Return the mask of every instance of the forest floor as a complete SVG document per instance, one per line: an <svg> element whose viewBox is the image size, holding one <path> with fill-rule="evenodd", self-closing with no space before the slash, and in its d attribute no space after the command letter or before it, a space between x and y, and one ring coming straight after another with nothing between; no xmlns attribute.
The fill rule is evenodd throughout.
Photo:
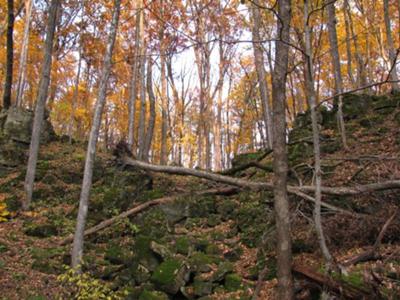
<svg viewBox="0 0 400 300"><path fill-rule="evenodd" d="M221 185L201 179L145 172L122 165L108 151L100 151L96 161L87 228L145 202L168 196L177 196L176 201L150 208L137 215L126 218L86 238L84 271L91 276L85 281L94 294L99 285L107 286L109 295L124 290L127 299L250 299L257 285L258 273L265 271L258 299L276 299L274 292L276 285L275 233L272 192L239 191L230 195L196 196L197 192L221 187ZM77 288L60 278L69 262L70 245L61 245L60 241L73 234L83 170L85 149L81 143L71 144L58 140L43 146L40 154L32 211L21 213L18 209L23 193L24 166L0 169L0 203L6 203L10 213L0 225L0 299L71 299ZM400 179L400 113L398 97L350 96L345 107L346 125L350 149L342 150L334 119L329 112L321 112L322 135L323 186L354 186L387 180ZM323 224L329 248L338 263L342 264L373 246L387 221L398 210L400 192L396 189L352 196L324 196L323 201L342 208L346 214L323 209ZM400 292L400 221L398 214L390 223L374 256L367 261L346 267L343 274L331 273L331 278L345 287L349 285L357 292L368 292L372 299L398 299ZM317 274L323 274L324 266L313 225L312 217L313 205L291 195L292 234L295 270L310 269ZM312 145L308 139L310 135L309 116L305 113L297 118L289 138L290 184L311 184L313 179L312 162ZM320 284L295 272L297 299L314 299L321 289ZM255 181L272 181L271 172L252 167L233 175ZM262 157L262 152L239 155L233 162L237 166ZM269 155L258 161L265 166L270 166L273 158ZM333 296L340 297L340 292L330 288L325 289Z"/></svg>

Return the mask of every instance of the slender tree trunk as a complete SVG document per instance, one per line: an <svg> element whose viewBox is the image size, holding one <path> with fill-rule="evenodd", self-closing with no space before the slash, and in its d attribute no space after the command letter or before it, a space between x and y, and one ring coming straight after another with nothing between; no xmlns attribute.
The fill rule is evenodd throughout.
<svg viewBox="0 0 400 300"><path fill-rule="evenodd" d="M256 72L257 72L260 94L261 101L263 113L263 119L266 127L267 143L269 148L272 149L273 142L272 127L272 118L270 108L269 92L266 80L267 80L264 65L263 49L262 47L260 31L261 23L261 18L259 4L259 0L254 0L252 6L253 19L252 32L253 49L254 53Z"/></svg>
<svg viewBox="0 0 400 300"><path fill-rule="evenodd" d="M75 83L74 92L71 105L71 112L70 121L68 127L69 144L70 143L72 143L73 133L73 127L75 119L75 112L77 105L78 101L79 89L80 79L82 60L82 45L80 45L79 48L79 54L77 74L76 76Z"/></svg>
<svg viewBox="0 0 400 300"><path fill-rule="evenodd" d="M6 78L4 86L3 104L3 108L8 109L11 105L12 82L13 76L13 41L14 19L14 0L7 0L7 10L8 14L7 21L7 51L6 74Z"/></svg>
<svg viewBox="0 0 400 300"><path fill-rule="evenodd" d="M139 54L141 50L141 24L142 26L141 20L143 17L143 9L141 6L141 0L137 0L137 10L135 24L136 24L135 31L135 36L134 57L132 58L131 73L130 90L130 94L128 104L129 117L128 122L128 144L132 150L133 153L135 153L134 144L135 134L134 136L135 128L136 102L138 90L139 67L140 65Z"/></svg>
<svg viewBox="0 0 400 300"><path fill-rule="evenodd" d="M367 82L365 67L358 41L358 36L355 34L353 20L348 0L344 0L344 6L347 12L347 13L349 20L350 29L354 45L356 61L357 63L357 81L358 87L364 86L368 83Z"/></svg>
<svg viewBox="0 0 400 300"><path fill-rule="evenodd" d="M222 99L223 85L225 73L225 62L223 46L221 37L219 44L219 80L217 86L217 110L215 126L214 133L215 133L214 138L214 153L215 155L214 160L215 166L215 170L218 171L222 170L222 138L221 134L222 128Z"/></svg>
<svg viewBox="0 0 400 300"><path fill-rule="evenodd" d="M23 97L26 80L27 59L28 55L29 35L31 18L33 6L33 0L25 0L25 19L23 39L21 49L20 61L19 65L18 76L16 96L16 106L20 107L23 103Z"/></svg>
<svg viewBox="0 0 400 300"><path fill-rule="evenodd" d="M53 43L54 35L55 35L57 11L60 5L60 0L52 0L49 8L49 12L45 43L44 48L44 59L38 93L35 110L31 140L29 152L29 156L25 181L25 198L22 205L24 210L28 210L32 199L33 188L35 176L39 147L41 130L44 117L44 114L50 79L52 61Z"/></svg>
<svg viewBox="0 0 400 300"><path fill-rule="evenodd" d="M155 103L156 99L153 91L152 82L152 63L150 57L148 61L147 72L147 89L149 97L150 107L150 116L148 124L148 128L146 134L144 151L143 158L144 161L149 161L149 150L150 152L153 137L155 122L156 114L155 107Z"/></svg>
<svg viewBox="0 0 400 300"><path fill-rule="evenodd" d="M140 112L139 116L138 137L138 160L142 160L143 158L145 143L146 109L146 69L145 71L146 63L146 46L144 42L142 45L143 46L141 55L140 78L141 78L140 91Z"/></svg>
<svg viewBox="0 0 400 300"><path fill-rule="evenodd" d="M71 266L79 271L83 255L84 231L87 217L89 202L89 198L92 182L93 168L99 131L101 124L101 118L106 100L107 87L112 65L112 58L118 25L120 12L120 6L121 0L115 0L111 26L104 59L99 88L92 125L90 133L85 163L84 174L80 199L76 228L74 236L73 246L71 256Z"/></svg>
<svg viewBox="0 0 400 300"><path fill-rule="evenodd" d="M315 203L314 216L315 226L321 250L328 266L332 263L332 257L326 244L321 221L321 196L322 198L321 189L322 179L321 162L320 151L319 130L317 116L317 104L314 83L313 65L312 52L311 31L309 24L309 4L308 0L304 0L304 20L305 42L306 68L306 88L307 96L311 113L313 137L314 163L315 179Z"/></svg>
<svg viewBox="0 0 400 300"><path fill-rule="evenodd" d="M167 103L168 103L167 94L167 87L166 66L165 51L162 39L161 37L161 44L162 42L160 56L161 72L161 107L162 111L161 120L161 145L160 164L164 166L167 162L167 137L168 119L167 112L168 108ZM161 33L160 36L162 37L164 33Z"/></svg>
<svg viewBox="0 0 400 300"><path fill-rule="evenodd" d="M356 82L353 75L352 64L352 57L351 42L351 38L350 23L348 13L346 6L346 1L344 1L343 6L343 13L345 22L346 42L347 65L347 72L352 88L356 88Z"/></svg>
<svg viewBox="0 0 400 300"><path fill-rule="evenodd" d="M393 41L391 25L389 11L389 0L383 0L384 16L385 25L386 31L387 45L389 54L390 62L390 66L396 63L397 56ZM391 84L392 88L392 92L399 92L400 87L399 87L397 70L396 66L394 66L391 71L389 75L391 80L397 82L392 82Z"/></svg>
<svg viewBox="0 0 400 300"><path fill-rule="evenodd" d="M161 143L160 164L165 165L168 159L167 146L168 122L168 100L167 89L168 89L167 85L166 54L166 47L164 39L165 24L163 23L160 28L159 32L160 48L160 61L161 75L160 73L161 79L161 111L162 109L161 116ZM164 7L163 9L164 1L162 0L160 2L160 14L163 18L164 14Z"/></svg>
<svg viewBox="0 0 400 300"><path fill-rule="evenodd" d="M328 17L328 29L329 33L330 49L333 67L335 82L335 94L341 94L343 91L343 83L341 73L340 60L338 46L336 26L336 18L334 2L327 5ZM338 98L338 109L337 114L338 122L343 146L346 150L348 148L347 141L345 126L342 107L343 107L343 97L340 95Z"/></svg>
<svg viewBox="0 0 400 300"><path fill-rule="evenodd" d="M288 300L293 299L293 280L291 272L292 262L291 232L290 225L290 215L287 191L287 183L288 163L286 141L286 117L285 113L286 97L285 91L288 65L289 47L288 45L290 37L289 33L291 20L291 0L278 0L278 10L277 31L279 34L275 50L275 64L272 82L273 117L274 127L273 151L274 159L273 163L274 175L274 199L275 213L277 232L277 246L276 251L278 272L277 276L278 280L278 299L283 299Z"/></svg>

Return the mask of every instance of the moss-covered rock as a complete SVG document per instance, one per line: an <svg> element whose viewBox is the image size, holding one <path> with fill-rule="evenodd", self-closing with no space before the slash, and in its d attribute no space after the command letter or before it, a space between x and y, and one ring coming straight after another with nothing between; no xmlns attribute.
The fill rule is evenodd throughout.
<svg viewBox="0 0 400 300"><path fill-rule="evenodd" d="M191 256L188 261L188 265L189 265L191 270L196 273L204 273L208 272L212 270L211 265L212 264L216 263L221 260L216 257L202 253L203 252L194 252Z"/></svg>
<svg viewBox="0 0 400 300"><path fill-rule="evenodd" d="M227 274L228 274L233 272L234 268L233 264L229 262L222 262L218 265L218 269L212 274L211 280L214 282L222 282Z"/></svg>
<svg viewBox="0 0 400 300"><path fill-rule="evenodd" d="M197 296L204 296L209 295L212 293L213 287L213 283L210 281L203 280L203 279L197 276L194 278L193 287L194 295Z"/></svg>
<svg viewBox="0 0 400 300"><path fill-rule="evenodd" d="M56 226L53 224L33 224L29 222L29 223L24 224L25 230L24 228L24 233L27 235L42 238L53 236L58 234L58 230Z"/></svg>
<svg viewBox="0 0 400 300"><path fill-rule="evenodd" d="M140 235L135 239L134 247L133 245L134 258L133 260L142 265L147 269L151 271L153 271L157 268L160 263L160 260L155 256L150 247L150 244L152 241L151 237Z"/></svg>
<svg viewBox="0 0 400 300"><path fill-rule="evenodd" d="M186 237L180 237L176 239L175 244L176 252L183 255L188 255L191 249L191 244L190 240Z"/></svg>
<svg viewBox="0 0 400 300"><path fill-rule="evenodd" d="M184 286L189 279L190 272L188 268L184 262L176 258L172 258L165 261L156 269L152 275L151 280L159 290L161 290L170 294L176 294L180 288Z"/></svg>
<svg viewBox="0 0 400 300"><path fill-rule="evenodd" d="M235 201L231 199L224 199L224 201L219 202L217 205L217 211L223 220L227 220L233 217L234 217L236 209L237 209L238 205L239 204Z"/></svg>
<svg viewBox="0 0 400 300"><path fill-rule="evenodd" d="M145 290L140 294L139 299L140 300L169 300L169 299L168 295L162 292L158 291L151 291Z"/></svg>
<svg viewBox="0 0 400 300"><path fill-rule="evenodd" d="M113 264L118 264L116 265L123 264L128 265L133 259L133 252L129 250L122 246L115 244L111 244L107 249L104 258L108 261Z"/></svg>
<svg viewBox="0 0 400 300"><path fill-rule="evenodd" d="M231 292L236 291L242 288L242 280L241 276L235 273L231 273L233 274L227 274L225 278L224 285L224 286L226 290Z"/></svg>

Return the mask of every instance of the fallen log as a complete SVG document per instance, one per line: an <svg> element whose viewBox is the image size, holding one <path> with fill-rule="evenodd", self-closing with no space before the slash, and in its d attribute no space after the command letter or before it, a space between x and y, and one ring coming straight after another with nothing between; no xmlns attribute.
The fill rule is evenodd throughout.
<svg viewBox="0 0 400 300"><path fill-rule="evenodd" d="M177 175L181 175L192 176L239 187L255 190L273 190L273 183L264 182L250 181L239 178L235 178L206 171L173 166L167 166L155 165L135 160L124 155L121 159L124 164L155 172L172 174ZM322 193L328 195L344 196L357 195L364 193L372 192L390 189L400 189L400 180L392 180L379 183L375 183L350 187L321 187ZM313 198L304 193L312 193L316 190L314 186L288 186L288 192L299 196L309 201L315 202Z"/></svg>
<svg viewBox="0 0 400 300"><path fill-rule="evenodd" d="M118 221L125 218L139 213L151 207L171 202L175 200L179 197L190 196L194 195L198 196L209 195L229 195L237 192L237 188L228 187L224 188L216 189L211 189L199 192L190 193L173 196L168 196L149 201L134 207L116 216L101 222L98 224L84 231L84 235L85 237L93 234L110 226L114 224ZM65 245L71 243L73 240L73 236L72 234L58 243L61 245Z"/></svg>
<svg viewBox="0 0 400 300"><path fill-rule="evenodd" d="M330 276L315 271L309 267L304 266L300 265L294 264L292 269L294 273L302 276L309 280L313 281L319 285L327 288L331 291L348 299L376 299L373 291L365 287L360 287L352 285L350 283L337 279L335 279Z"/></svg>

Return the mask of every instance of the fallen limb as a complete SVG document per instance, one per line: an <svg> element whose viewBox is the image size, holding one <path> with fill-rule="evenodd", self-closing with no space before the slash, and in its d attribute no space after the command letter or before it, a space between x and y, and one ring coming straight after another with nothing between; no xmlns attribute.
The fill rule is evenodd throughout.
<svg viewBox="0 0 400 300"><path fill-rule="evenodd" d="M150 201L144 203L134 207L112 218L106 220L84 231L84 235L85 237L93 234L110 226L114 224L118 221L125 218L139 213L151 207L158 205L164 204L176 200L178 197L196 195L196 196L209 195L228 195L236 192L237 188L227 187L226 188L214 189L207 190L199 192L190 193L173 196L169 196L160 198ZM73 234L58 243L61 245L65 245L71 243L73 240Z"/></svg>
<svg viewBox="0 0 400 300"><path fill-rule="evenodd" d="M296 273L320 285L321 286L325 287L334 292L345 297L345 299L375 299L374 296L373 291L366 288L357 287L345 282L320 273L308 267L295 264L292 269L294 273Z"/></svg>
<svg viewBox="0 0 400 300"><path fill-rule="evenodd" d="M125 156L121 160L127 165L129 165L143 169L146 169L151 171L165 173L179 175L187 175L206 179L226 184L256 190L273 190L273 183L250 181L205 171L173 166L167 166L155 165L135 160ZM363 193L372 192L390 189L400 189L400 180L392 180L384 182L363 185L352 187L322 187L321 189L323 194L342 196L357 195ZM312 186L288 186L288 192L294 194L300 195L301 193L314 192L316 187Z"/></svg>
<svg viewBox="0 0 400 300"><path fill-rule="evenodd" d="M369 249L365 251L346 260L342 265L346 267L357 264L358 263L367 261L372 260L376 258L376 253L378 249L382 242L382 240L387 230L391 223L394 219L397 214L397 209L392 215L385 223L382 228L373 246Z"/></svg>

